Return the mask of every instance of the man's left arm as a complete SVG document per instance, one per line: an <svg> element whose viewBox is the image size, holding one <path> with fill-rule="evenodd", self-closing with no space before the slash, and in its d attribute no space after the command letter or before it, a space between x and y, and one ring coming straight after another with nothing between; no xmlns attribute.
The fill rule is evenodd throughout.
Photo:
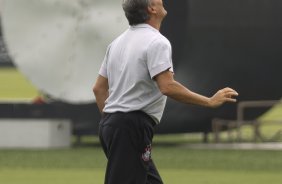
<svg viewBox="0 0 282 184"><path fill-rule="evenodd" d="M162 94L163 94L179 102L187 104L191 104L203 106L210 107L212 108L217 107L225 103L226 102L236 102L236 100L234 97L238 96L238 93L234 90L228 87L220 90L211 97L207 97L194 92L190 90L184 86L180 83L174 80L173 73L167 70L168 71L161 72L160 74L156 75L155 79Z"/></svg>

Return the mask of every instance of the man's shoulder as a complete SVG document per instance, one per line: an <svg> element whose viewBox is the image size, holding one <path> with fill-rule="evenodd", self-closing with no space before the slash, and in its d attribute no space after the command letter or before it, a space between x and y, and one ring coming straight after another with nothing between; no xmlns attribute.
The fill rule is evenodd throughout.
<svg viewBox="0 0 282 184"><path fill-rule="evenodd" d="M163 35L160 33L158 34L153 37L152 38L150 42L150 45L153 46L157 46L164 45L171 46L171 44L169 40Z"/></svg>

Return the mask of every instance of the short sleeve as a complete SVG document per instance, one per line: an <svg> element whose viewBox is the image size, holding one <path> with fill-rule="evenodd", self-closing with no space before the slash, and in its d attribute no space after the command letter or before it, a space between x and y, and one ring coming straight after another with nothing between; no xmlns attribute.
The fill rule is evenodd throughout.
<svg viewBox="0 0 282 184"><path fill-rule="evenodd" d="M107 71L107 66L108 58L110 47L110 45L107 49L105 56L99 71L99 75L104 76L102 77L108 78Z"/></svg>
<svg viewBox="0 0 282 184"><path fill-rule="evenodd" d="M172 55L171 46L170 42L166 39L162 38L158 38L160 39L157 39L151 43L147 51L147 64L148 68L151 78L153 78L160 73L164 71L169 69L172 73L173 72Z"/></svg>

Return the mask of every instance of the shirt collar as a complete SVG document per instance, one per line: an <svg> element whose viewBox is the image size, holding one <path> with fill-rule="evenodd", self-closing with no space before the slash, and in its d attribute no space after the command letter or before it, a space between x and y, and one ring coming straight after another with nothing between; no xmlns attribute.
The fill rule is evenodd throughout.
<svg viewBox="0 0 282 184"><path fill-rule="evenodd" d="M134 29L138 28L149 28L159 32L159 31L150 25L145 23L143 23L141 24L134 25L129 27Z"/></svg>

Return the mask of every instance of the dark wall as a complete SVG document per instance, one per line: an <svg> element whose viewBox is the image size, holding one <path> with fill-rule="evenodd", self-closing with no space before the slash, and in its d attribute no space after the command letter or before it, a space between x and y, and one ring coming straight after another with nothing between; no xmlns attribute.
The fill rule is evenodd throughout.
<svg viewBox="0 0 282 184"><path fill-rule="evenodd" d="M205 95L210 96L219 89L227 86L236 89L240 94L239 101L246 100L276 100L282 98L282 51L282 23L281 19L282 15L282 1L272 0L213 0L209 1L205 0L184 0L178 1L164 0L168 12L168 16L163 23L162 32L171 41L174 53L173 56L175 67L175 78L191 89ZM236 105L232 104L228 104L218 109L214 110L192 106L185 105L169 100L160 130L167 129L173 130L178 127L184 131L201 129L205 126L205 128L210 129L210 120L215 117L235 119L236 113Z"/></svg>

